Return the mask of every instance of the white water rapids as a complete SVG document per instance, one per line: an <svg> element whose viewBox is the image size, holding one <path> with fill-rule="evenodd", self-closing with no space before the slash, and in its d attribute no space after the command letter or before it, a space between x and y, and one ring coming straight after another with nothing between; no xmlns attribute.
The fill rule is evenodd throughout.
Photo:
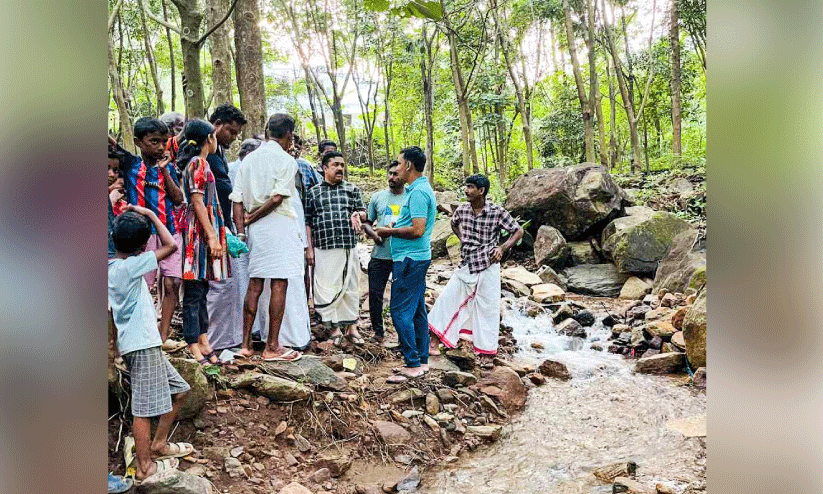
<svg viewBox="0 0 823 494"><path fill-rule="evenodd" d="M621 461L634 460L637 464L637 479L653 492L656 483L667 485L679 494L690 488L705 488L705 439L687 438L666 428L668 420L706 414L706 394L680 385L681 379L633 374L632 361L606 351L610 331L599 323L605 314L596 314L598 321L589 331L588 340L558 335L548 314L532 318L512 309L504 318L504 323L514 328L514 336L520 346L515 361L537 365L548 357L566 364L574 378L566 383L551 379L544 385L531 390L525 410L505 431L503 437L494 444L462 457L454 464L427 476L420 492L428 494L569 493L611 493L611 485L603 485L590 473L595 468ZM542 342L544 350L531 349L531 342ZM590 345L599 341L604 351L591 350Z"/></svg>

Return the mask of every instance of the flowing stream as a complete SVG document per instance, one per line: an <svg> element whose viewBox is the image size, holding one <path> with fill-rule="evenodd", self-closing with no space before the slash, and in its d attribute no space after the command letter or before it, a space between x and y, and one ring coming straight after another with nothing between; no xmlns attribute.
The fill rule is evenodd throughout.
<svg viewBox="0 0 823 494"><path fill-rule="evenodd" d="M566 364L574 378L566 383L551 379L544 385L531 390L525 410L505 430L503 437L494 444L463 457L454 464L426 476L420 492L428 494L567 493L611 493L611 486L598 481L590 472L595 468L617 462L631 460L637 463L637 479L652 490L659 482L680 493L690 488L705 489L705 438L687 438L666 428L668 420L703 415L706 410L706 394L682 385L678 378L632 374L632 361L605 351L610 331L601 324L602 314L597 314L598 322L589 331L588 341L557 334L548 315L531 318L513 309L504 318L504 322L512 327L520 348L515 360L537 365L548 357ZM589 348L595 342L601 342L602 352ZM545 347L540 350L531 348L532 342L540 342Z"/></svg>

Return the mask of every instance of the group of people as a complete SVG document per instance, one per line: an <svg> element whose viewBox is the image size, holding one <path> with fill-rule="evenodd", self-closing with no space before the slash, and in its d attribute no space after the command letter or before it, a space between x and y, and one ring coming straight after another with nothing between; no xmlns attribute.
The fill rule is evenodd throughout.
<svg viewBox="0 0 823 494"><path fill-rule="evenodd" d="M289 114L275 113L268 119L264 135L241 142L238 162L226 163L225 152L248 122L240 110L228 104L217 107L207 121L169 112L158 119L143 117L134 124L134 142L140 156L129 153L109 137L109 262L108 295L116 346L130 372L138 480L177 463L173 459L192 453L190 443L168 444L167 433L187 386L162 352L178 350L181 345L168 337L181 286L183 336L191 354L203 365L220 365L216 350L239 347L236 358L291 362L299 359L311 341L310 306L317 312L327 339L340 346L345 338L356 346L366 343L358 328L360 263L355 249L362 234L375 241L368 267L369 307L375 343L384 345L383 294L391 278L390 314L404 362L387 381L397 384L427 373L429 354L438 354L438 342L451 349L462 338L471 341L477 354L495 355L499 329L500 259L523 236L523 230L506 210L485 200L491 184L482 174L466 178L466 201L452 215L451 226L461 243L461 262L429 314L425 302L426 276L431 260L430 237L435 224L437 206L434 191L425 175L426 156L418 146L406 147L386 168L388 188L373 195L366 208L359 188L347 180L346 160L332 140L318 144L318 169L300 156L303 142L295 133L295 121ZM158 274L159 325L149 288ZM266 346L258 357L252 347L252 335L258 331ZM150 437L150 417L161 416L154 438ZM504 244L499 241L503 229L511 234Z"/></svg>

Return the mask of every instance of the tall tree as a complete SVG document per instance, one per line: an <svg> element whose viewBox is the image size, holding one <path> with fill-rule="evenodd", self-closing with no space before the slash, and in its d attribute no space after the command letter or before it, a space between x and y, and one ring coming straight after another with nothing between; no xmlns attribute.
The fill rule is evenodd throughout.
<svg viewBox="0 0 823 494"><path fill-rule="evenodd" d="M563 0L563 6L567 41L567 45L572 63L573 74L575 79L584 127L585 156L586 162L595 162L595 156L594 137L592 111L590 100L586 95L584 84L581 73L577 52L571 17L571 11L568 0Z"/></svg>
<svg viewBox="0 0 823 494"><path fill-rule="evenodd" d="M157 114L160 115L165 112L165 108L163 98L163 92L159 78L157 65L152 46L151 36L146 21L145 11L142 2L140 4L140 12L141 26L143 30L143 36L145 48L145 58L150 71L155 89Z"/></svg>
<svg viewBox="0 0 823 494"><path fill-rule="evenodd" d="M434 183L434 171L435 167L434 158L434 127L433 120L434 98L434 66L439 45L438 41L439 37L439 31L435 26L431 36L427 35L428 23L424 23L421 32L421 50L420 63L424 108L424 113L426 125L426 149L425 149L427 164L426 172L429 179L432 184Z"/></svg>
<svg viewBox="0 0 823 494"><path fill-rule="evenodd" d="M669 38L671 46L671 104L672 134L672 151L675 156L681 156L681 89L680 85L681 75L680 46L679 32L678 23L678 0L672 0L670 16L670 25Z"/></svg>
<svg viewBox="0 0 823 494"><path fill-rule="evenodd" d="M216 106L225 103L233 103L233 97L231 63L230 42L229 34L230 28L228 21L217 26L225 16L229 6L228 0L210 0L207 10L207 24L210 29L218 26L209 39L212 65L213 96Z"/></svg>
<svg viewBox="0 0 823 494"><path fill-rule="evenodd" d="M607 166L607 154L605 140L605 133L600 96L600 88L597 69L597 60L595 42L596 31L595 30L595 19L596 15L595 0L586 0L587 10L586 21L587 19L587 30L586 43L589 61L589 106L595 110L595 115L598 125L599 147L599 156L601 165Z"/></svg>
<svg viewBox="0 0 823 494"><path fill-rule="evenodd" d="M361 111L361 117L363 121L366 132L367 151L369 161L370 173L374 173L374 162L375 164L373 139L374 129L377 117L378 109L377 101L378 89L377 73L367 68L362 67L364 61L355 62L355 68L353 74L353 80L358 101Z"/></svg>
<svg viewBox="0 0 823 494"><path fill-rule="evenodd" d="M161 0L163 19L166 23L165 30L169 48L170 70L171 100L171 111L175 111L176 107L176 65L174 52L175 52L170 28L169 28L167 8L165 0Z"/></svg>
<svg viewBox="0 0 823 494"><path fill-rule="evenodd" d="M133 131L129 115L127 100L120 77L120 72L115 61L113 51L113 41L111 35L108 38L108 69L109 79L118 113L121 133L124 147L131 152L135 152L133 140ZM109 19L109 32L111 32L121 2L118 2Z"/></svg>
<svg viewBox="0 0 823 494"><path fill-rule="evenodd" d="M237 0L237 6L234 13L235 39L235 59L238 90L241 108L247 118L248 122L243 131L244 138L263 133L266 122L266 104L262 56L262 39L260 34L259 25L260 6L258 0Z"/></svg>

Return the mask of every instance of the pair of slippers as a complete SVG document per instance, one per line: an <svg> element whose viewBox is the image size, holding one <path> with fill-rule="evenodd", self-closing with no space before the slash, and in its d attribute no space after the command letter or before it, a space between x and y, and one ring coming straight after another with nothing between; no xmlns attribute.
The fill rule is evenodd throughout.
<svg viewBox="0 0 823 494"><path fill-rule="evenodd" d="M366 343L364 339L360 336L346 335L341 334L330 338L332 342L335 347L340 347L343 339L347 339L355 345L361 346Z"/></svg>
<svg viewBox="0 0 823 494"><path fill-rule="evenodd" d="M191 443L179 442L177 443L169 443L169 448L171 451L164 455L159 456L153 459L156 466L156 473L162 472L175 469L179 466L179 462L178 458L188 456L194 453L195 449ZM135 479L134 485L140 485L143 479ZM119 490L115 492L127 492Z"/></svg>

